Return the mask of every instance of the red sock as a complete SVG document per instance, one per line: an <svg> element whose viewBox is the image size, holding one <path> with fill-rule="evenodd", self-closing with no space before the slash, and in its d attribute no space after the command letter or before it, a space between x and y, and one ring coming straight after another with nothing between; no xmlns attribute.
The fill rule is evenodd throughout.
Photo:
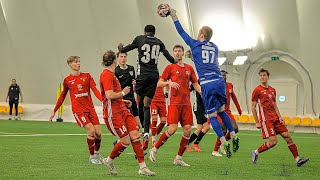
<svg viewBox="0 0 320 180"><path fill-rule="evenodd" d="M126 145L120 142L118 142L113 148L109 156L112 160L113 159L119 156L128 146L129 145Z"/></svg>
<svg viewBox="0 0 320 180"><path fill-rule="evenodd" d="M156 136L157 134L157 121L151 121L151 130L152 136Z"/></svg>
<svg viewBox="0 0 320 180"><path fill-rule="evenodd" d="M94 149L94 151L99 151L101 143L101 139L95 138Z"/></svg>
<svg viewBox="0 0 320 180"><path fill-rule="evenodd" d="M185 151L186 147L188 144L190 137L187 137L183 135L180 142L180 145L178 153L179 156L182 156Z"/></svg>
<svg viewBox="0 0 320 180"><path fill-rule="evenodd" d="M171 135L170 135L168 131L165 131L160 137L159 139L156 143L154 147L157 149L159 149L167 140Z"/></svg>
<svg viewBox="0 0 320 180"><path fill-rule="evenodd" d="M140 139L138 138L131 141L132 146L137 158L139 163L143 163L144 161L144 153L142 149L142 144L141 146Z"/></svg>
<svg viewBox="0 0 320 180"><path fill-rule="evenodd" d="M226 141L230 140L231 139L230 134L230 132L228 132L225 136Z"/></svg>
<svg viewBox="0 0 320 180"><path fill-rule="evenodd" d="M300 157L299 156L297 147L293 142L292 144L288 144L288 147L292 154L294 158Z"/></svg>
<svg viewBox="0 0 320 180"><path fill-rule="evenodd" d="M166 122L161 122L157 127L157 134L160 134L162 130L166 124Z"/></svg>
<svg viewBox="0 0 320 180"><path fill-rule="evenodd" d="M94 149L95 137L93 136L87 136L87 142L90 155L94 155Z"/></svg>
<svg viewBox="0 0 320 180"><path fill-rule="evenodd" d="M221 144L221 142L219 138L217 138L214 148L214 151L218 151L219 147Z"/></svg>
<svg viewBox="0 0 320 180"><path fill-rule="evenodd" d="M270 147L270 146L268 142L264 142L258 149L258 153L261 153L271 148Z"/></svg>

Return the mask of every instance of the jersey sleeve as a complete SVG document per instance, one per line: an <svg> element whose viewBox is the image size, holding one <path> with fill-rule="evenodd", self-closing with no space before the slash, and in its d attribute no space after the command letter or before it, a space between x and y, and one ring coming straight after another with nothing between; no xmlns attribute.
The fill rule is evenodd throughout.
<svg viewBox="0 0 320 180"><path fill-rule="evenodd" d="M197 83L198 81L197 76L196 78L196 74L193 68L191 66L190 70L191 68L191 79L190 79L192 83Z"/></svg>
<svg viewBox="0 0 320 180"><path fill-rule="evenodd" d="M99 91L96 87L96 84L94 80L90 74L89 73L89 77L90 87L94 94L97 98L98 99L101 101L102 101L102 97L100 92Z"/></svg>
<svg viewBox="0 0 320 180"><path fill-rule="evenodd" d="M113 87L113 76L105 74L105 75L101 77L101 80L104 91L113 90L114 90Z"/></svg>
<svg viewBox="0 0 320 180"><path fill-rule="evenodd" d="M255 88L252 94L252 99L251 97L252 101L257 102L258 102L259 97L259 93L257 92L260 92L256 89Z"/></svg>
<svg viewBox="0 0 320 180"><path fill-rule="evenodd" d="M168 81L170 78L171 66L170 65L166 67L161 76L161 78L165 80L166 81Z"/></svg>
<svg viewBox="0 0 320 180"><path fill-rule="evenodd" d="M175 60L170 54L166 48L163 42L161 40L160 43L160 50L168 61L171 63L174 63L175 61Z"/></svg>
<svg viewBox="0 0 320 180"><path fill-rule="evenodd" d="M54 109L54 112L56 112L60 107L64 101L65 98L69 90L69 88L64 79L63 85L63 89L56 103L56 105Z"/></svg>
<svg viewBox="0 0 320 180"><path fill-rule="evenodd" d="M174 22L176 29L180 35L187 45L191 47L192 49L194 42L195 44L196 40L192 39L184 30L182 26L179 21L180 20L177 20Z"/></svg>
<svg viewBox="0 0 320 180"><path fill-rule="evenodd" d="M126 46L125 46L121 49L119 49L120 52L125 53L130 51L136 48L138 48L139 40L139 36L137 36L133 41L132 43Z"/></svg>
<svg viewBox="0 0 320 180"><path fill-rule="evenodd" d="M231 90L232 94L231 92L231 97L236 107L239 114L242 114L242 110L241 109L237 98L234 92L233 88L233 84L230 84L230 87L232 91Z"/></svg>

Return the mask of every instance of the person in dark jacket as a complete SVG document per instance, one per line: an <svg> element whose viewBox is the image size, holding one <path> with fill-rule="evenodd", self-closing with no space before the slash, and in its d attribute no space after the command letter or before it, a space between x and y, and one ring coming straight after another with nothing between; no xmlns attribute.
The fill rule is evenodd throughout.
<svg viewBox="0 0 320 180"><path fill-rule="evenodd" d="M9 120L12 120L12 113L13 105L15 105L15 115L14 119L17 120L18 120L18 110L19 98L21 103L23 102L23 100L22 93L20 87L17 85L16 80L17 79L12 79L12 84L10 85L6 99L6 101L7 103L9 99L9 105L10 109L9 114L10 115Z"/></svg>

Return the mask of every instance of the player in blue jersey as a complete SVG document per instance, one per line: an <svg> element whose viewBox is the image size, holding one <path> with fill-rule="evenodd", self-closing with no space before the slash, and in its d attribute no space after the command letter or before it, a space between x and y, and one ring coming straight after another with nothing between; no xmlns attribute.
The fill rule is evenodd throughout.
<svg viewBox="0 0 320 180"><path fill-rule="evenodd" d="M209 116L212 127L220 139L225 149L228 158L232 157L231 156L231 150L230 143L225 139L224 134L220 125L217 119L217 115L219 115L230 133L232 139L233 145L233 152L236 152L239 148L239 139L235 133L230 118L224 110L226 101L226 87L225 82L221 76L220 69L218 63L218 47L214 43L210 42L213 33L211 28L207 26L203 26L200 30L198 35L197 40L193 39L185 32L180 23L174 9L170 9L170 15L178 32L188 46L190 46L192 54L196 69L198 74L201 87L202 97L206 112Z"/></svg>

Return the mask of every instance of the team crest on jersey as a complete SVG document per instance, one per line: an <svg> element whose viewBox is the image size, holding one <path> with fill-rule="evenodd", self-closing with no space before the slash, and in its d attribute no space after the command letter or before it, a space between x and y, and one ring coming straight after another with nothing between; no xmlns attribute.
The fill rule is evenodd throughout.
<svg viewBox="0 0 320 180"><path fill-rule="evenodd" d="M229 89L229 93L232 93L232 89Z"/></svg>
<svg viewBox="0 0 320 180"><path fill-rule="evenodd" d="M129 73L132 77L134 72L133 71L129 71Z"/></svg>
<svg viewBox="0 0 320 180"><path fill-rule="evenodd" d="M76 86L78 87L78 91L82 91L83 89L82 90L82 86L83 85L79 84Z"/></svg>
<svg viewBox="0 0 320 180"><path fill-rule="evenodd" d="M74 84L75 83L75 79L68 81L70 84Z"/></svg>
<svg viewBox="0 0 320 180"><path fill-rule="evenodd" d="M186 71L186 75L190 76L191 72L190 71Z"/></svg>
<svg viewBox="0 0 320 180"><path fill-rule="evenodd" d="M87 77L82 77L84 78L79 78L84 82L85 81Z"/></svg>
<svg viewBox="0 0 320 180"><path fill-rule="evenodd" d="M176 71L176 74L179 74L179 71Z"/></svg>
<svg viewBox="0 0 320 180"><path fill-rule="evenodd" d="M268 94L269 99L272 99L272 95L270 94Z"/></svg>

